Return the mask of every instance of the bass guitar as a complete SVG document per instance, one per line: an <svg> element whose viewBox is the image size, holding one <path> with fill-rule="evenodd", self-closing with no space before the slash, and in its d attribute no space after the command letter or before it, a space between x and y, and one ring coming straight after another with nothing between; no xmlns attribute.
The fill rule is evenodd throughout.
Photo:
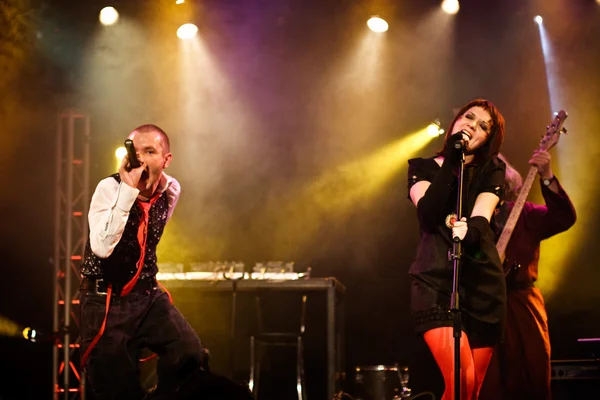
<svg viewBox="0 0 600 400"><path fill-rule="evenodd" d="M506 248L513 233L515 227L537 174L538 170L537 166L531 166L508 218L499 238L496 243L496 247L500 257L500 259L504 266L505 276L514 274L521 267L517 263L506 260ZM566 111L561 110L555 114L551 124L547 126L546 133L542 138L538 150L548 151L557 144L561 134L567 132L563 124L568 115Z"/></svg>

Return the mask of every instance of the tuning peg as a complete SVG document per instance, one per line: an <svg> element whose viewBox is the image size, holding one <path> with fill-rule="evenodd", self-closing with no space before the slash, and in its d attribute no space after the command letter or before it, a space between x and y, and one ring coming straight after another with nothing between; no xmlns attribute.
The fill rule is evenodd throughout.
<svg viewBox="0 0 600 400"><path fill-rule="evenodd" d="M567 129L563 127L561 130L561 133L566 134L568 134L568 130Z"/></svg>

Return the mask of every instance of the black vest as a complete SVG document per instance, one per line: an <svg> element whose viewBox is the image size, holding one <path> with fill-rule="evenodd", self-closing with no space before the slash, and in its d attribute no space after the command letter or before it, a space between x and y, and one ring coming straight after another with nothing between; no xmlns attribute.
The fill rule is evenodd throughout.
<svg viewBox="0 0 600 400"><path fill-rule="evenodd" d="M140 256L140 246L137 238L138 228L144 213L137 200L132 207L122 236L111 255L103 260L91 252L89 237L85 248L84 259L80 272L84 277L92 279L102 278L109 282L125 284L134 276L137 270L137 262ZM149 212L149 221L143 268L139 279L154 277L158 271L157 265L156 248L159 242L166 224L168 212L168 198L165 190L152 205ZM120 183L120 178L117 173L111 176Z"/></svg>

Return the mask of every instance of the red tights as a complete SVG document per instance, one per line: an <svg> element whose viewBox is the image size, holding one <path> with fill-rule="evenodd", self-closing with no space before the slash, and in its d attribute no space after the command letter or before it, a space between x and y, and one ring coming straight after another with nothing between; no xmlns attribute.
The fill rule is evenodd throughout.
<svg viewBox="0 0 600 400"><path fill-rule="evenodd" d="M470 346L468 338L462 331L460 341L460 366L461 371L460 378L461 396L460 400L477 400L481 386L493 352L493 347L488 347L473 349ZM445 386L445 391L441 400L453 400L454 394L454 349L453 327L442 327L429 330L424 334L424 338L434 357L443 375Z"/></svg>

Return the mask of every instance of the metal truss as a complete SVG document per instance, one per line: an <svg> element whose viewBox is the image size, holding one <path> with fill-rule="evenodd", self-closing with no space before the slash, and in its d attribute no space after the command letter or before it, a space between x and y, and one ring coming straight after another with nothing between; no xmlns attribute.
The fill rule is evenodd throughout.
<svg viewBox="0 0 600 400"><path fill-rule="evenodd" d="M70 110L57 114L55 198L55 236L53 261L55 285L53 310L54 314L53 330L57 335L53 350L53 399L85 399L85 380L79 369L79 343L78 339L79 311L78 287L80 282L79 267L83 260L84 251L88 235L88 226L87 217L89 205L89 158L90 121L89 116Z"/></svg>

